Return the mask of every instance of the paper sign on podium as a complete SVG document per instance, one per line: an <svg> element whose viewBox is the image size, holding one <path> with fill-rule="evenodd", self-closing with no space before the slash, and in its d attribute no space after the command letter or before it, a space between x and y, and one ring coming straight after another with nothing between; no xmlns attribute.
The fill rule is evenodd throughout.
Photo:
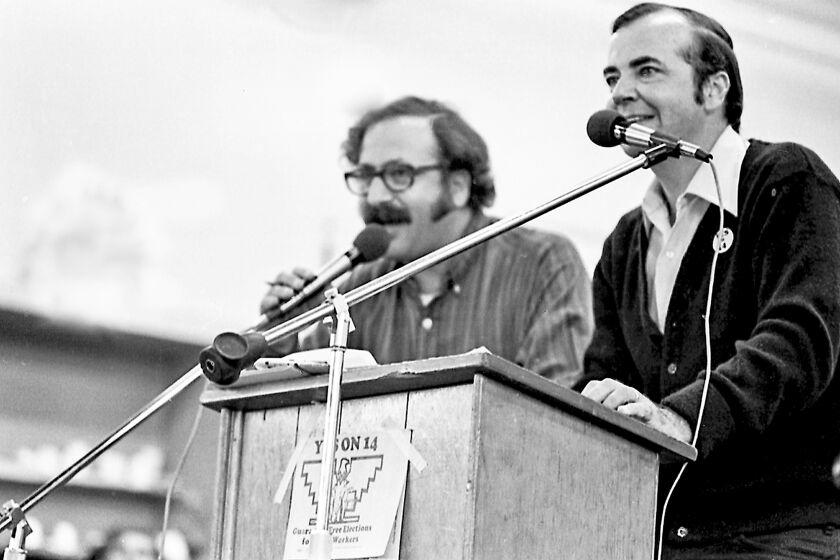
<svg viewBox="0 0 840 560"><path fill-rule="evenodd" d="M337 437L334 473L329 512L329 528L333 538L333 559L375 558L383 556L393 535L399 535L402 521L396 516L404 495L408 457L390 430L354 434L341 434ZM304 560L308 558L309 536L315 525L317 507L320 499L318 491L322 465L321 460L324 442L321 436L314 436L307 441L296 467L292 482L291 506L285 541L284 560Z"/></svg>

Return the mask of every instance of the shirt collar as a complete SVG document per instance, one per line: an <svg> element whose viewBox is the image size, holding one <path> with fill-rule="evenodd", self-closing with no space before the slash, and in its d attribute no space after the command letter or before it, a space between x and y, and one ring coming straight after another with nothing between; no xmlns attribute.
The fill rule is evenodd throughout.
<svg viewBox="0 0 840 560"><path fill-rule="evenodd" d="M738 213L738 186L741 166L748 147L748 141L742 137L728 125L716 142L711 151L720 184L722 201L724 210L737 217ZM696 172L684 194L700 197L714 205L718 205L718 196L716 191L713 173L709 165L701 165Z"/></svg>
<svg viewBox="0 0 840 560"><path fill-rule="evenodd" d="M727 126L717 140L711 151L720 183L722 201L724 210L737 217L738 213L738 187L741 166L748 147L748 141L737 133L731 126ZM699 197L717 206L718 200L713 174L710 165L700 165L682 197ZM645 224L649 227L654 216L664 211L667 217L667 206L658 181L654 180L646 192L642 202L642 208Z"/></svg>

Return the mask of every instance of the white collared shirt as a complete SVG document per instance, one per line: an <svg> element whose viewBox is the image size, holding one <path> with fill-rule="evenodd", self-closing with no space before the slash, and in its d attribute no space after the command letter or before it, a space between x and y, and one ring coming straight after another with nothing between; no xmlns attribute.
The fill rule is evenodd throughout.
<svg viewBox="0 0 840 560"><path fill-rule="evenodd" d="M642 211L649 238L645 267L649 315L664 333L667 313L677 274L684 256L710 204L718 206L718 197L712 171L709 165L701 165L696 171L684 193L677 198L674 224L670 225L668 205L660 184L656 179L647 190L642 203ZM747 141L728 125L711 150L720 183L723 209L737 217L738 199L738 185L741 167L748 145ZM712 238L709 242L711 256Z"/></svg>

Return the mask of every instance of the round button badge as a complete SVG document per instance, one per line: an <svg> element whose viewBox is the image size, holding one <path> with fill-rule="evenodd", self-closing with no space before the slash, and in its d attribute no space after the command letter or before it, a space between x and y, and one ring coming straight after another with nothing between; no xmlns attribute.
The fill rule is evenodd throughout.
<svg viewBox="0 0 840 560"><path fill-rule="evenodd" d="M716 233L713 239L713 250L719 253L723 253L729 250L734 241L734 234L730 228L724 228Z"/></svg>

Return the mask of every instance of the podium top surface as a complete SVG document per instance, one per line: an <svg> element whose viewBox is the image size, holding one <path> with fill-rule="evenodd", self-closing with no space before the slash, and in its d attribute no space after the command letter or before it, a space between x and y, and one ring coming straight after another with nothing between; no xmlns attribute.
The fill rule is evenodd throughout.
<svg viewBox="0 0 840 560"><path fill-rule="evenodd" d="M669 457L681 460L696 460L697 453L694 447L671 438L631 418L625 416L487 351L474 351L469 353L388 364L345 369L342 380L342 400L399 392L412 391L470 383L479 375L495 380L545 402L559 409L601 426ZM293 406L326 401L328 374L309 375L291 367L249 372L232 385L224 387L208 383L201 397L201 403L211 409L256 410Z"/></svg>

